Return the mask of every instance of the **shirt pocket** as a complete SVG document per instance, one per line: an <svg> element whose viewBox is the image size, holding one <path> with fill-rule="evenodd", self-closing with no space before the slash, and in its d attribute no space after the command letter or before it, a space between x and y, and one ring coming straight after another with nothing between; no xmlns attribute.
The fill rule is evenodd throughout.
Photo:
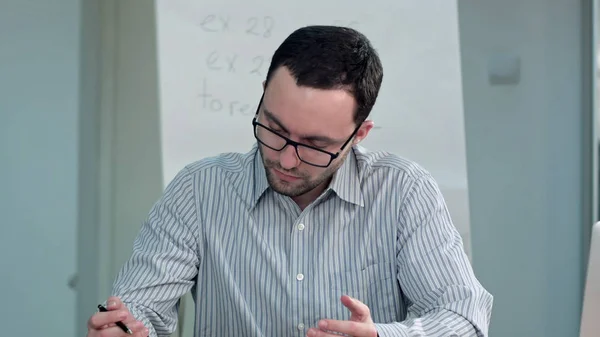
<svg viewBox="0 0 600 337"><path fill-rule="evenodd" d="M361 269L336 272L329 274L329 284L332 290L343 291L347 295L354 297L352 294L358 294L366 292L369 288L371 286L394 276L393 268L393 264L389 262L382 262L380 263L373 264Z"/></svg>
<svg viewBox="0 0 600 337"><path fill-rule="evenodd" d="M391 277L390 268L392 264L385 262L379 263L370 265L365 268L359 269L335 272L329 274L329 285L332 290L343 291L346 295L352 296L352 294L364 293L369 286L383 279Z"/></svg>
<svg viewBox="0 0 600 337"><path fill-rule="evenodd" d="M369 307L373 320L377 323L383 323L393 321L397 314L398 304L400 292L395 270L395 264L388 262L380 262L382 263L373 264L361 269L340 272L336 272L329 275L329 282L331 291L338 299L343 295L347 295L357 299Z"/></svg>

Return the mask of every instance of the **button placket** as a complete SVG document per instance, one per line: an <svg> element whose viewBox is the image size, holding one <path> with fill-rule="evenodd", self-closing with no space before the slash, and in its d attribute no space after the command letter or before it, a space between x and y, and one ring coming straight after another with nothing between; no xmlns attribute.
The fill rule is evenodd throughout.
<svg viewBox="0 0 600 337"><path fill-rule="evenodd" d="M307 266L306 256L304 256L293 254L291 257L291 267L296 273L294 277L296 278L293 287L296 292L295 302L297 307L294 311L298 313L302 312L301 308L307 305L305 297L308 290L306 287L306 274L305 274ZM304 245L308 244L309 239L306 235L307 224L302 220L306 220L304 216L300 216L294 223L292 233L292 245L294 252L298 252L297 248L303 251L307 251ZM303 321L307 318L302 315L296 317L296 325L295 327L300 334L305 333L306 327Z"/></svg>

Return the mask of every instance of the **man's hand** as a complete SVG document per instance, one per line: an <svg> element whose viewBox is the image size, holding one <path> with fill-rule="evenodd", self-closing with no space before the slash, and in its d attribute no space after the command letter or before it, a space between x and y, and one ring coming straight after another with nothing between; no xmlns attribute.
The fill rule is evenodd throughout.
<svg viewBox="0 0 600 337"><path fill-rule="evenodd" d="M339 336L339 333L354 337L377 337L378 335L374 324L371 318L369 308L361 302L348 296L344 295L341 299L342 304L350 310L351 314L350 319L347 321L324 319L318 322L319 329L315 328L308 329L307 337L334 337Z"/></svg>
<svg viewBox="0 0 600 337"><path fill-rule="evenodd" d="M115 297L110 297L107 301L107 312L99 312L92 315L88 321L88 332L87 337L131 337L114 323L121 321L132 331L134 337L147 337L149 332L147 328L144 327L143 323L136 320L119 298Z"/></svg>

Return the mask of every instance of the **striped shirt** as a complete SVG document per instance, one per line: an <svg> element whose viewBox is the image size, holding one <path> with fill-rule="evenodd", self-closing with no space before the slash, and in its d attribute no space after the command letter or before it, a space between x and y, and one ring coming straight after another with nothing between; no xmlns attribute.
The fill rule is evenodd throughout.
<svg viewBox="0 0 600 337"><path fill-rule="evenodd" d="M229 153L200 160L186 167L170 182L150 213L135 241L132 255L118 274L112 294L120 297L135 317L149 328L151 336L167 336L175 330L178 316L178 300L190 290L195 301L195 336L302 336L322 318L348 320L350 313L340 300L341 295L346 294L367 304L380 336L487 336L493 299L475 277L437 184L429 173L413 162L385 152L370 152L359 146L354 147L323 194L302 211L290 198L274 192L269 186L257 145L247 154Z"/></svg>

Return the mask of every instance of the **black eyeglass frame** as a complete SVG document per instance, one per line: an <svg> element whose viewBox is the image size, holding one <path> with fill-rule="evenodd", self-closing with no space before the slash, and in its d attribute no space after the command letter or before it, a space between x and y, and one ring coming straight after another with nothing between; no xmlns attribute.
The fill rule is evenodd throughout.
<svg viewBox="0 0 600 337"><path fill-rule="evenodd" d="M349 143L356 134L360 128L361 124L358 125L349 137L343 144L338 151L339 152L334 153L327 151L305 144L297 142L286 137L282 135L268 127L262 124L257 121L258 115L263 102L264 96L264 91L260 100L254 117L252 121L254 135L257 141L269 148L276 151L281 151L289 145L293 146L295 149L297 157L303 162L309 165L317 167L325 168L329 166L340 154ZM330 156L329 162L325 165L317 165L313 163L308 162L302 159L298 151L298 146L301 146L312 149ZM264 128L285 140L286 142L280 149L274 148L266 144L260 140L257 134L257 126Z"/></svg>

